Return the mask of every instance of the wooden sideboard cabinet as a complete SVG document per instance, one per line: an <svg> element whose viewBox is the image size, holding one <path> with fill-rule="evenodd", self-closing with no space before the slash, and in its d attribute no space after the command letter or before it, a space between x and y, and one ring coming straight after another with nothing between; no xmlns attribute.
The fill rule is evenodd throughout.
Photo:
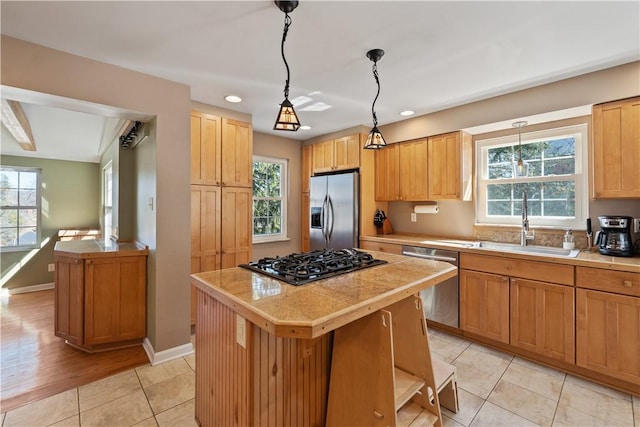
<svg viewBox="0 0 640 427"><path fill-rule="evenodd" d="M137 345L141 343L146 334L146 261L149 249L136 243L104 243L104 239L90 241L73 241L57 242L55 249L55 335L66 340L69 344L88 352L92 352Z"/></svg>
<svg viewBox="0 0 640 427"><path fill-rule="evenodd" d="M623 100L594 105L592 109L593 127L592 152L593 198L640 198L640 96Z"/></svg>

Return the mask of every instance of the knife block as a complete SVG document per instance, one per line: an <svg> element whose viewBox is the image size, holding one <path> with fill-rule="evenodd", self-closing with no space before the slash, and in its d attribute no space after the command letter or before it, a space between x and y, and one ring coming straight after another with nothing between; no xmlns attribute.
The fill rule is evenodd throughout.
<svg viewBox="0 0 640 427"><path fill-rule="evenodd" d="M381 235L392 234L393 234L393 230L391 222L389 218L386 218L380 227L376 226L377 234Z"/></svg>

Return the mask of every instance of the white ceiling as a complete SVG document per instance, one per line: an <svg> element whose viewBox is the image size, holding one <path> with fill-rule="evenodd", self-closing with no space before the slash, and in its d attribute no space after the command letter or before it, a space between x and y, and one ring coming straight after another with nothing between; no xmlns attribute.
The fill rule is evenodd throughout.
<svg viewBox="0 0 640 427"><path fill-rule="evenodd" d="M640 1L588 1L505 1L304 1L290 14L293 20L284 49L291 71L290 100L303 96L311 100L296 107L303 124L313 129L294 133L272 131L278 105L282 100L286 71L279 52L285 15L270 1L138 1L71 2L59 1L1 1L1 34L190 85L192 100L251 114L255 131L303 140L361 124L371 126L371 106L376 88L366 51L379 47L386 51L378 66L382 88L375 110L381 125L403 120L399 112L410 108L419 115L587 73L640 59ZM243 97L242 104L228 104L223 98L230 93ZM321 112L306 109L319 102L332 107ZM45 147L49 130L36 138L36 146ZM35 127L37 107L24 108Z"/></svg>

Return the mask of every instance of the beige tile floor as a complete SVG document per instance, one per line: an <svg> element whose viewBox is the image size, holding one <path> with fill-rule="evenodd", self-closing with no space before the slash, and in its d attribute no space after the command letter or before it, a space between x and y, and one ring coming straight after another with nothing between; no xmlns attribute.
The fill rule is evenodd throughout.
<svg viewBox="0 0 640 427"><path fill-rule="evenodd" d="M443 408L443 423L445 427L474 426L640 426L640 397L628 395L528 361L432 329L429 333L432 355L457 366L460 410L457 414ZM183 427L194 426L195 355L191 355L152 367L147 365L82 386L16 409L1 415L2 427L17 426L106 426L110 427L133 426L170 426Z"/></svg>

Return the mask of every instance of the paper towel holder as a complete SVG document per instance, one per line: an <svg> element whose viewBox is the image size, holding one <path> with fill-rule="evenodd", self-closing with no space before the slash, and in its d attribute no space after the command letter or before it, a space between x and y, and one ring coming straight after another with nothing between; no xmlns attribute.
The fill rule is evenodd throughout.
<svg viewBox="0 0 640 427"><path fill-rule="evenodd" d="M439 212L439 206L437 201L433 202L428 202L423 204L417 205L415 205L413 209L414 213L419 214L434 214Z"/></svg>

